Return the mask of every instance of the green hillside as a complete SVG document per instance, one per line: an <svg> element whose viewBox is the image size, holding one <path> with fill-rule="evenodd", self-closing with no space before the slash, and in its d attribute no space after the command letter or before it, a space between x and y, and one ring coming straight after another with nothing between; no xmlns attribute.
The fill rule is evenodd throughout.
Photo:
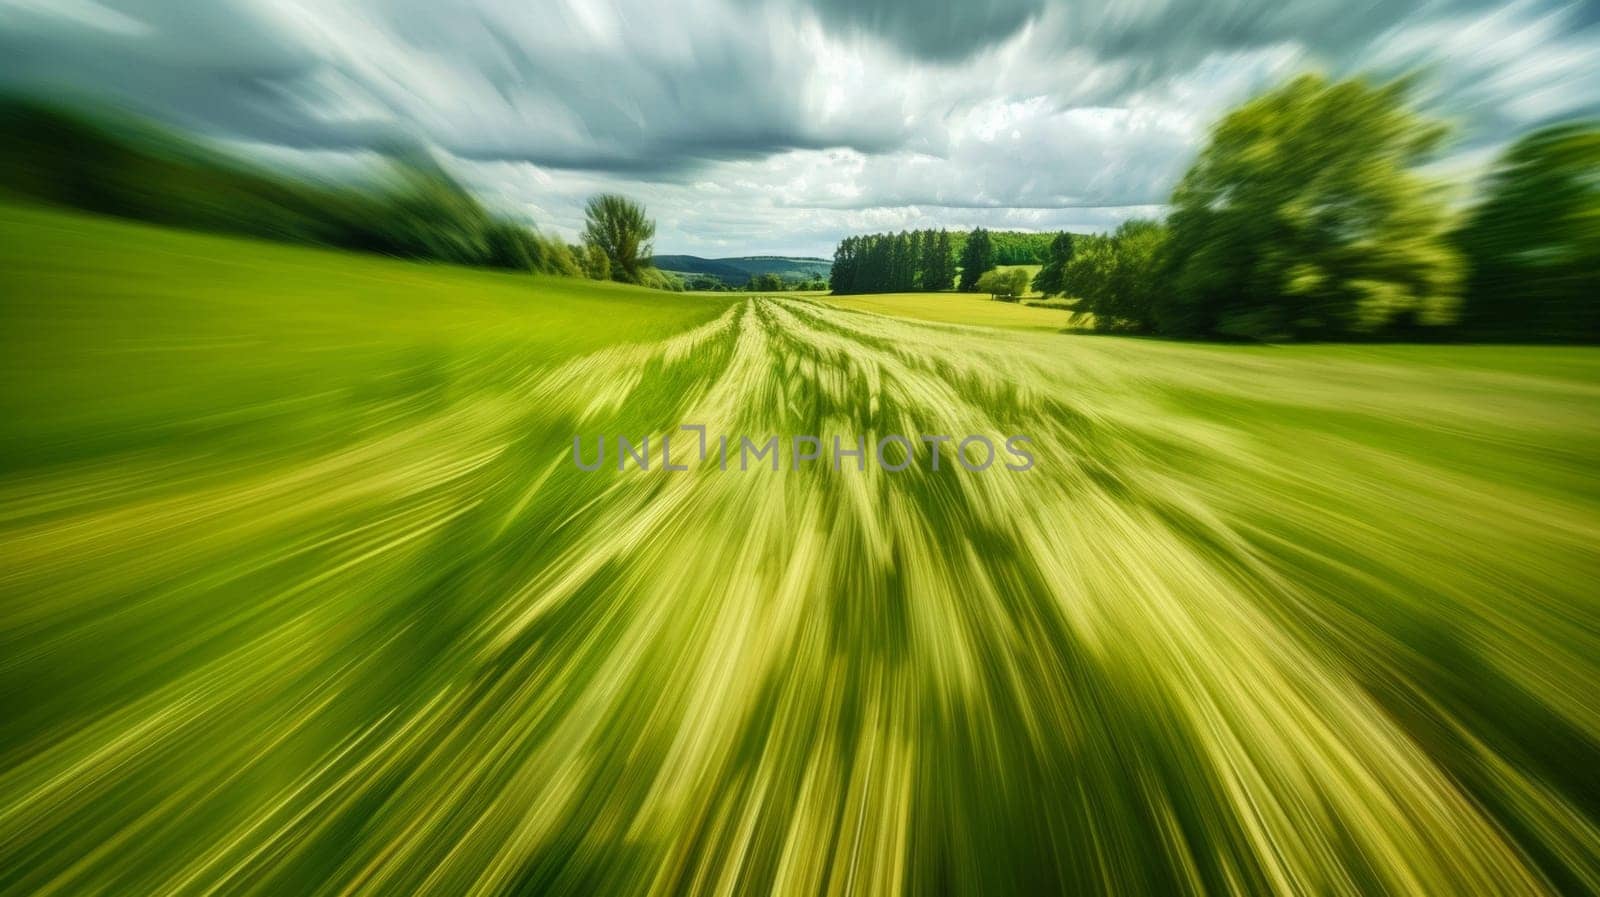
<svg viewBox="0 0 1600 897"><path fill-rule="evenodd" d="M36 465L58 455L87 455L139 445L187 445L211 435L256 452L255 433L322 442L374 424L366 418L430 396L436 401L513 380L529 367L633 338L647 341L716 316L720 300L678 296L617 284L424 264L121 224L93 216L0 205L0 287L0 364L4 385L0 408L0 455L9 466Z"/></svg>
<svg viewBox="0 0 1600 897"><path fill-rule="evenodd" d="M705 274L716 278L731 286L742 286L755 276L770 273L788 281L810 280L816 278L826 279L831 268L831 261L818 258L771 256L752 256L709 259L688 255L657 255L652 260L654 265L662 270L684 275Z"/></svg>

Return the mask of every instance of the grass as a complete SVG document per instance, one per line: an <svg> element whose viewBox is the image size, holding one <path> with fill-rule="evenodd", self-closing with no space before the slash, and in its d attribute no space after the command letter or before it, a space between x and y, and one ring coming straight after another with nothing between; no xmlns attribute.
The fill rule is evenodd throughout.
<svg viewBox="0 0 1600 897"><path fill-rule="evenodd" d="M928 322L1020 330L1058 332L1073 326L1073 318L1064 310L1041 308L994 300L986 294L949 293L905 293L826 296L825 301L841 309L868 312Z"/></svg>
<svg viewBox="0 0 1600 897"><path fill-rule="evenodd" d="M627 338L650 340L715 317L729 299L663 295L627 286L488 272L435 264L407 264L368 257L122 225L95 218L0 206L6 300L0 332L0 371L6 380L0 410L6 421L0 459L23 466L52 457L55 450L95 447L136 434L154 443L183 437L196 427L298 426L303 420L319 431L366 401L358 392L378 390L387 400L418 392L470 391L534 365L589 352Z"/></svg>
<svg viewBox="0 0 1600 897"><path fill-rule="evenodd" d="M1579 893L1600 888L1599 708L1600 356L1592 350L1501 347L1229 347L1059 335L1015 315L1062 313L957 297L691 297L364 259L7 208L0 212L5 459L0 490L0 893L599 893L652 892ZM660 438L683 422L730 434L1029 434L1037 453L1033 471L800 469L579 472L569 461L573 434Z"/></svg>

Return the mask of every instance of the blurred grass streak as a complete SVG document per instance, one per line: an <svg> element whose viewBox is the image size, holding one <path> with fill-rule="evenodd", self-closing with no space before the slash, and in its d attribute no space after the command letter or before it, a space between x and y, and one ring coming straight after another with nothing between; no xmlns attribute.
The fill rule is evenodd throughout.
<svg viewBox="0 0 1600 897"><path fill-rule="evenodd" d="M689 298L570 280L518 278L182 234L55 213L0 209L0 439L0 893L1122 893L1525 894L1600 890L1600 670L1599 352L1573 348L1197 346L912 322L802 300ZM572 435L660 435L687 421L732 434L1028 433L1040 462L1029 474L870 470L582 474L568 460Z"/></svg>
<svg viewBox="0 0 1600 897"><path fill-rule="evenodd" d="M986 294L951 293L886 293L825 296L824 300L840 308L945 324L957 324L1054 333L1070 327L1084 327L1084 316L1074 316L1059 308L1040 308L1021 304L996 301Z"/></svg>

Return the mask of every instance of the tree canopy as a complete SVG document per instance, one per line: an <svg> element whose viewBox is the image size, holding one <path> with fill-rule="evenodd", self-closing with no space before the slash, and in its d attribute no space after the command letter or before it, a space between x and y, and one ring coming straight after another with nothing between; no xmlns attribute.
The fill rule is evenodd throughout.
<svg viewBox="0 0 1600 897"><path fill-rule="evenodd" d="M960 253L960 265L961 269L959 289L963 292L973 292L977 290L979 278L996 265L993 245L989 232L982 227L974 229L967 237Z"/></svg>
<svg viewBox="0 0 1600 897"><path fill-rule="evenodd" d="M837 293L940 291L957 287L958 258L965 259L969 240L981 229L987 250L981 245L974 250L983 252L984 260L977 262L972 278L963 289L974 290L977 276L998 265L1027 265L1042 262L1055 234L1014 231L991 231L980 228L971 233L936 230L921 230L845 237L836 249L830 287Z"/></svg>
<svg viewBox="0 0 1600 897"><path fill-rule="evenodd" d="M836 249L830 279L831 290L839 294L890 292L936 291L950 289L956 274L951 245L951 235L944 231L920 231L854 236L843 239Z"/></svg>
<svg viewBox="0 0 1600 897"><path fill-rule="evenodd" d="M1008 231L985 229L992 247L994 265L1000 266L1040 264L1045 260L1055 234L1045 232ZM958 231L953 236L953 249L958 258L965 247L965 242L971 233Z"/></svg>
<svg viewBox="0 0 1600 897"><path fill-rule="evenodd" d="M989 293L993 298L1003 301L1015 301L1026 292L1029 284L1029 275L1025 269L1014 267L1003 269L996 268L986 272L978 278L975 289L979 292Z"/></svg>
<svg viewBox="0 0 1600 897"><path fill-rule="evenodd" d="M1062 277L1066 267L1073 257L1074 247L1074 235L1063 232L1055 235L1052 239L1043 258L1043 264L1040 270L1033 278L1032 286L1035 291L1047 296L1063 293Z"/></svg>
<svg viewBox="0 0 1600 897"><path fill-rule="evenodd" d="M647 217L642 206L625 197L615 194L599 194L589 199L586 208L586 225L583 236L585 242L599 247L608 258L612 279L630 283L644 283L647 278L645 271L653 254L650 242L655 234L655 222Z"/></svg>
<svg viewBox="0 0 1600 897"><path fill-rule="evenodd" d="M1513 145L1496 165L1481 203L1474 209L1458 240L1471 263L1463 319L1465 330L1475 338L1600 341L1600 122L1581 122L1554 126L1531 133Z"/></svg>
<svg viewBox="0 0 1600 897"><path fill-rule="evenodd" d="M1452 318L1464 265L1449 238L1444 204L1417 169L1441 143L1445 129L1409 110L1404 80L1374 86L1358 79L1333 83L1307 74L1244 105L1217 124L1209 144L1175 190L1170 219L1170 289L1163 290L1154 315L1162 331L1180 335L1222 334L1257 338L1326 337L1382 332L1387 328L1447 322Z"/></svg>
<svg viewBox="0 0 1600 897"><path fill-rule="evenodd" d="M1075 251L1061 275L1061 292L1078 299L1077 312L1092 314L1095 328L1108 331L1149 332L1156 328L1154 308L1162 286L1163 249L1168 232L1159 222L1135 219L1125 222L1110 236L1084 236L1077 238Z"/></svg>
<svg viewBox="0 0 1600 897"><path fill-rule="evenodd" d="M775 273L766 272L752 276L746 286L746 291L757 292L774 292L784 290L785 284L781 277Z"/></svg>

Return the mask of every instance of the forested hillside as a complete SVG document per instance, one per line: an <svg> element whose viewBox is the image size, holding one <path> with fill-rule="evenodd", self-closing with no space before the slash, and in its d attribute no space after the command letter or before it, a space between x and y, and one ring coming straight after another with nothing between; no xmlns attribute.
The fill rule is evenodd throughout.
<svg viewBox="0 0 1600 897"><path fill-rule="evenodd" d="M780 280L793 282L826 279L831 269L831 261L812 257L752 256L717 258L706 258L690 255L655 255L652 261L657 268L685 276L702 275L713 277L732 287L742 286L754 278L767 274L776 275Z"/></svg>

